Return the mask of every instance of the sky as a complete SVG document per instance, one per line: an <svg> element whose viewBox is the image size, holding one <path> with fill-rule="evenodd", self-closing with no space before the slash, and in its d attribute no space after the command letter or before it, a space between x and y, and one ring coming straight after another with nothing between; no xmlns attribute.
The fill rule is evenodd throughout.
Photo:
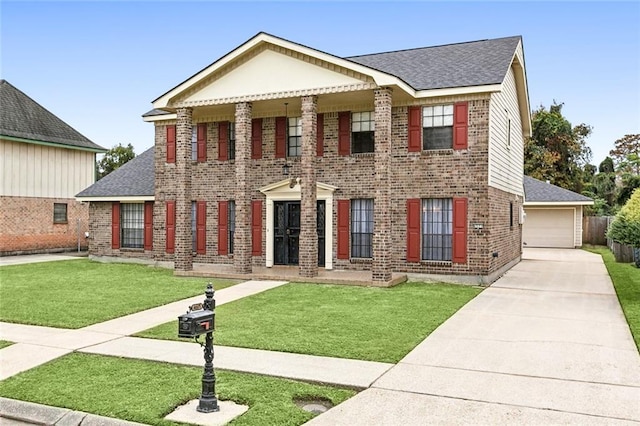
<svg viewBox="0 0 640 426"><path fill-rule="evenodd" d="M150 110L153 100L262 31L338 56L349 56L518 35L523 37L530 106L532 110L555 102L564 104L562 113L574 125L584 123L592 126L593 131L587 142L593 153L592 163L598 165L613 147L614 141L627 134L640 133L640 2L590 2L567 1L512 2L342 1L311 2L125 1L39 1L35 2L0 0L0 76L94 142L108 149L118 144L132 144L137 155L154 145L153 124L143 122L141 115Z"/></svg>

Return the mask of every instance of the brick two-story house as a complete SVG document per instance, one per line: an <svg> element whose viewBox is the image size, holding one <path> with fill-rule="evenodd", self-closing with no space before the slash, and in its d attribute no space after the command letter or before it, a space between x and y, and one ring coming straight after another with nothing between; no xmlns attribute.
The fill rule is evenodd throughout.
<svg viewBox="0 0 640 426"><path fill-rule="evenodd" d="M160 261L173 261L176 271L190 271L194 263L231 264L237 273L250 273L255 266L295 265L302 277L314 277L320 268L371 271L372 283L389 283L393 272L445 275L473 282L490 282L519 261L521 253L521 214L523 199L523 139L531 130L522 41L519 36L342 58L261 33L153 101L153 109L143 117L155 126L155 148L146 155L153 155L154 191L137 197L88 187L78 198L91 202L92 232L91 253L98 256L140 257Z"/></svg>

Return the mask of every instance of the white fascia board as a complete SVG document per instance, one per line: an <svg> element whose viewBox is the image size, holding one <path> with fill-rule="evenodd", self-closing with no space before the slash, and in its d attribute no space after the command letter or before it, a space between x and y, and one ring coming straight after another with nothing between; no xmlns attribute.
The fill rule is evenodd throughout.
<svg viewBox="0 0 640 426"><path fill-rule="evenodd" d="M524 207L554 207L570 206L568 207L583 205L593 205L595 201L576 201L554 202L536 202L526 201L523 203Z"/></svg>
<svg viewBox="0 0 640 426"><path fill-rule="evenodd" d="M279 38L267 34L261 33L255 37L226 55L206 68L163 95L152 102L153 107L157 109L161 109L168 106L169 100L206 78L219 69L230 63L250 50L262 43L267 43L298 52L318 59L362 74L371 76L378 86L397 86L413 96L415 96L415 90L399 78L347 60Z"/></svg>
<svg viewBox="0 0 640 426"><path fill-rule="evenodd" d="M87 197L75 197L76 200L80 202L110 202L133 203L151 201L155 200L155 196L89 196Z"/></svg>
<svg viewBox="0 0 640 426"><path fill-rule="evenodd" d="M416 91L414 96L417 98L424 98L437 97L454 96L471 94L493 92L500 92L502 89L502 84L493 84L491 85L473 86L436 89L431 89Z"/></svg>
<svg viewBox="0 0 640 426"><path fill-rule="evenodd" d="M172 113L170 114L156 115L143 117L143 121L148 122L166 121L173 120L177 120L177 115L176 113Z"/></svg>

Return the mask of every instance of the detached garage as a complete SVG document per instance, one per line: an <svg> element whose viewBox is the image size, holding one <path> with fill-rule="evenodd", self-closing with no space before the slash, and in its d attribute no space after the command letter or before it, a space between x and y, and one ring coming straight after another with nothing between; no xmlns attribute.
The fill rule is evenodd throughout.
<svg viewBox="0 0 640 426"><path fill-rule="evenodd" d="M582 246L582 227L583 205L593 205L593 200L588 197L530 177L524 176L524 189L525 195L524 210L526 215L523 226L523 245L527 247L562 248L573 248Z"/></svg>

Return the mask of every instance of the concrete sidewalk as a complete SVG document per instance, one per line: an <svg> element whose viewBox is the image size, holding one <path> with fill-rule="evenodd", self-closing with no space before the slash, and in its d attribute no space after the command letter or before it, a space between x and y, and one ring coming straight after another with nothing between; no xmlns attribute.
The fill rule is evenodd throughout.
<svg viewBox="0 0 640 426"><path fill-rule="evenodd" d="M523 261L455 314L368 389L310 422L311 425L488 424L636 424L640 421L640 357L622 312L609 277L600 256L578 250L557 250L527 249Z"/></svg>
<svg viewBox="0 0 640 426"><path fill-rule="evenodd" d="M190 305L204 301L204 294L105 322L78 329L60 329L8 323L0 323L0 339L17 343L0 350L0 381L79 349L121 338L177 319L179 315L185 312ZM282 281L247 281L215 292L216 305L221 305L250 295L259 293L287 283Z"/></svg>

